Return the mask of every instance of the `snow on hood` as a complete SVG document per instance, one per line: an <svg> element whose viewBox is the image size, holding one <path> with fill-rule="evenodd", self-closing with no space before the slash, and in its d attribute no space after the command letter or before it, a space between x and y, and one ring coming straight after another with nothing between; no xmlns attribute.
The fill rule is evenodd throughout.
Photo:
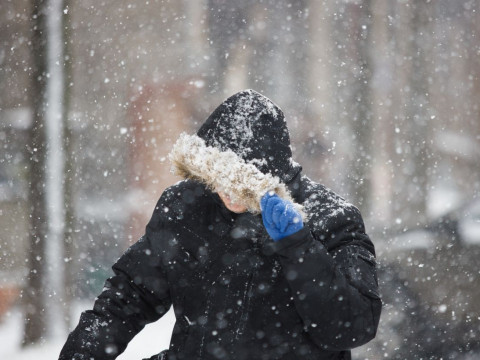
<svg viewBox="0 0 480 360"><path fill-rule="evenodd" d="M222 151L231 150L246 162L254 165L263 173L279 177L283 183L287 183L301 170L300 166L293 161L288 128L282 110L268 98L253 90L245 90L232 95L215 109L198 131L197 135L205 141L206 145L217 148Z"/></svg>
<svg viewBox="0 0 480 360"><path fill-rule="evenodd" d="M268 173L262 173L256 166L247 162L230 149L223 151L216 147L206 145L205 141L198 136L182 133L174 145L169 155L169 159L172 164L174 173L184 178L201 182L213 191L222 191L228 194L234 202L242 202L251 213L261 213L260 201L263 195L269 191L273 191L283 198L292 202L304 219L306 218L301 205L295 204L286 186L281 182L279 178Z"/></svg>

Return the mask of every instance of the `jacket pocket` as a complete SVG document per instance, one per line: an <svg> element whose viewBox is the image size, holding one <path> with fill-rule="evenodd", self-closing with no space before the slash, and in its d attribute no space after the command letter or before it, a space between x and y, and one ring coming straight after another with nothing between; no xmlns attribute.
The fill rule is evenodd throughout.
<svg viewBox="0 0 480 360"><path fill-rule="evenodd" d="M341 250L343 251L337 255L340 261L342 270L351 284L359 290L364 295L373 299L380 299L376 270L376 260L374 255L365 248L358 246L351 246Z"/></svg>

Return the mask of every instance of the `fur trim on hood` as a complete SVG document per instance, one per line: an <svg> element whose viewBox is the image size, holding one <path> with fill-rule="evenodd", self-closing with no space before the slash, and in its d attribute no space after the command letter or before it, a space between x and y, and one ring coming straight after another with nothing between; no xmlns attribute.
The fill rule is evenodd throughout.
<svg viewBox="0 0 480 360"><path fill-rule="evenodd" d="M214 192L221 191L229 195L233 202L238 202L244 204L250 212L257 214L261 212L260 199L269 191L273 191L282 198L291 201L306 221L306 217L301 205L295 203L288 189L277 176L262 173L255 165L248 163L231 150L222 151L215 147L207 146L204 140L198 136L182 133L174 145L169 155L172 166L172 172L184 178L201 182Z"/></svg>

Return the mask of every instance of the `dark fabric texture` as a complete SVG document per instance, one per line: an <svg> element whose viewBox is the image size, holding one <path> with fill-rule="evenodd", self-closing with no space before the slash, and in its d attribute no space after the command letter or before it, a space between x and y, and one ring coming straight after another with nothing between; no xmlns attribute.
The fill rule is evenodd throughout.
<svg viewBox="0 0 480 360"><path fill-rule="evenodd" d="M310 218L299 231L275 243L267 234L260 215L235 214L227 210L217 195L194 181L183 181L165 190L157 204L144 236L125 253L113 267L114 275L106 283L106 287L96 301L93 309L82 314L79 324L69 336L60 355L61 360L82 359L107 360L114 359L123 351L130 340L148 323L157 320L173 305L176 321L169 350L152 358L169 360L194 359L272 359L293 360L350 359L350 349L362 345L375 337L381 309L377 282L374 246L366 234L360 212L330 190L298 173L287 183L295 201L303 205ZM267 157L270 150L263 148Z"/></svg>

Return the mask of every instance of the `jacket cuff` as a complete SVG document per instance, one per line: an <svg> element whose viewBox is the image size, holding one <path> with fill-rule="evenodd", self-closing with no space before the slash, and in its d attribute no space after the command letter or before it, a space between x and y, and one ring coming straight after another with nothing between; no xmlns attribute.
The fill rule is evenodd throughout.
<svg viewBox="0 0 480 360"><path fill-rule="evenodd" d="M312 245L313 239L307 226L305 226L295 233L290 235L275 242L273 241L266 245L266 252L269 256L275 253L281 256L290 257L292 253L296 254L300 254L306 251Z"/></svg>

